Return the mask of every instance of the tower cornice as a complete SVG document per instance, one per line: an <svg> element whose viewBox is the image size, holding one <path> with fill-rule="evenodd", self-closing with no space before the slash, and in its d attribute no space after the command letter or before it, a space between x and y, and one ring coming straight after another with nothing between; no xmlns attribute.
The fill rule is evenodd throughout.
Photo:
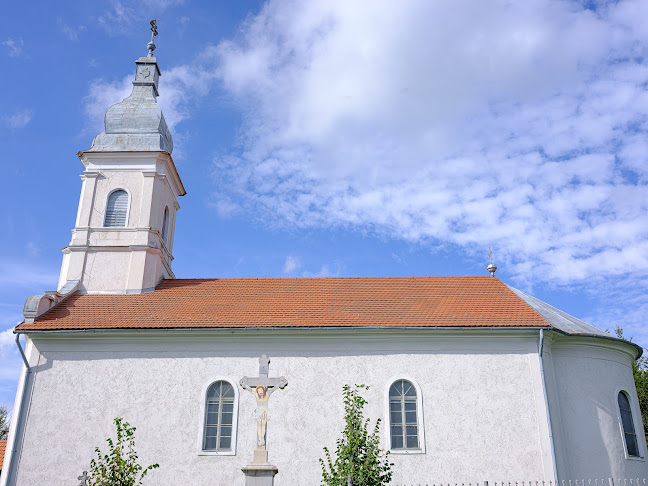
<svg viewBox="0 0 648 486"><path fill-rule="evenodd" d="M132 171L143 172L155 170L158 175L166 176L171 187L177 197L186 195L186 191L177 170L171 154L164 151L120 151L108 152L88 150L78 152L77 155L86 169L83 175L94 177L104 171Z"/></svg>

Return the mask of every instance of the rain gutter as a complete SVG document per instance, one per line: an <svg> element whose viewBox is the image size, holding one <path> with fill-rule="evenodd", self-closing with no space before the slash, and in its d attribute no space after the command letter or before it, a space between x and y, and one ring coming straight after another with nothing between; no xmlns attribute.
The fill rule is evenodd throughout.
<svg viewBox="0 0 648 486"><path fill-rule="evenodd" d="M557 477L557 467L553 433L547 392L543 359L544 335L544 329L540 329L538 353L540 368L542 387L543 391L549 438L553 469L553 478L554 484L558 484Z"/></svg>
<svg viewBox="0 0 648 486"><path fill-rule="evenodd" d="M238 331L256 331L260 332L267 331L293 331L297 330L306 331L365 330L391 330L395 331L404 330L412 331L416 330L423 331L431 330L462 331L505 331L509 330L520 331L536 331L540 329L553 329L549 326L542 328L535 326L509 326L505 327L497 326L408 326L289 326L219 327L153 327L131 328L95 328L73 329L43 329L33 330L29 329L13 330L17 334L67 334L90 333L131 333L154 332L172 333L193 332L225 332L230 333Z"/></svg>
<svg viewBox="0 0 648 486"><path fill-rule="evenodd" d="M10 452L8 457L9 463L6 467L6 479L4 473L0 480L0 484L5 485L15 484L18 465L20 458L22 447L18 447L18 438L22 430L23 416L23 411L28 408L29 404L25 404L30 376L32 370L20 342L20 333L16 333L15 341L21 355L25 368L25 372L20 393L20 400L18 403L18 409L12 413L12 421L15 416L15 421L13 429L12 444L7 448Z"/></svg>

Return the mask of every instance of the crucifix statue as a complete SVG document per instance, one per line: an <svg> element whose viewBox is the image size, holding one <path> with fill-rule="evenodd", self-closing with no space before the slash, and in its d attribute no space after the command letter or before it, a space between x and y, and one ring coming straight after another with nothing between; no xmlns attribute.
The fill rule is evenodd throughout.
<svg viewBox="0 0 648 486"><path fill-rule="evenodd" d="M86 486L88 485L88 481L89 479L87 471L83 471L83 473L82 475L77 477L77 479L81 480L81 481L78 486Z"/></svg>
<svg viewBox="0 0 648 486"><path fill-rule="evenodd" d="M272 393L278 389L282 389L287 386L288 382L285 377L273 378L268 378L270 360L264 353L259 359L259 377L244 377L240 380L240 384L243 389L253 393L257 402L256 416L257 420L257 445L255 453L255 463L259 458L264 457L263 463L267 461L266 440L266 435L268 415L268 401ZM256 451L264 453L258 455Z"/></svg>

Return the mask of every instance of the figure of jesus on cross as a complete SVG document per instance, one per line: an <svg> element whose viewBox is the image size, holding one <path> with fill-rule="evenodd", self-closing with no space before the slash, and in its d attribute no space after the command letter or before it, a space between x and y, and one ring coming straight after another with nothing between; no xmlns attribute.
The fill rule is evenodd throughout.
<svg viewBox="0 0 648 486"><path fill-rule="evenodd" d="M268 401L272 393L278 389L282 389L287 386L288 382L285 377L273 378L268 378L270 360L264 353L259 359L259 377L244 377L240 380L240 384L243 389L253 393L257 402L256 416L257 420L257 450L261 451L265 451L266 447L266 436L268 416ZM267 461L267 451L265 455Z"/></svg>

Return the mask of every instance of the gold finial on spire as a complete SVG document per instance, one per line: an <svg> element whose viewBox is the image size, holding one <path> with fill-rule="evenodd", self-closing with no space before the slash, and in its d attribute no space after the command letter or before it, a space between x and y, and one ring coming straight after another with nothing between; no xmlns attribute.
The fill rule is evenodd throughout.
<svg viewBox="0 0 648 486"><path fill-rule="evenodd" d="M151 40L147 46L148 50L149 50L148 57L153 57L153 51L154 51L156 47L154 41L154 37L158 35L157 25L156 23L156 19L154 19L150 21L151 31L152 32L151 36Z"/></svg>
<svg viewBox="0 0 648 486"><path fill-rule="evenodd" d="M493 277L495 276L495 272L497 269L497 268L493 263L492 255L492 251L490 247L489 248L489 254L490 264L488 265L487 270L491 273L491 277Z"/></svg>

